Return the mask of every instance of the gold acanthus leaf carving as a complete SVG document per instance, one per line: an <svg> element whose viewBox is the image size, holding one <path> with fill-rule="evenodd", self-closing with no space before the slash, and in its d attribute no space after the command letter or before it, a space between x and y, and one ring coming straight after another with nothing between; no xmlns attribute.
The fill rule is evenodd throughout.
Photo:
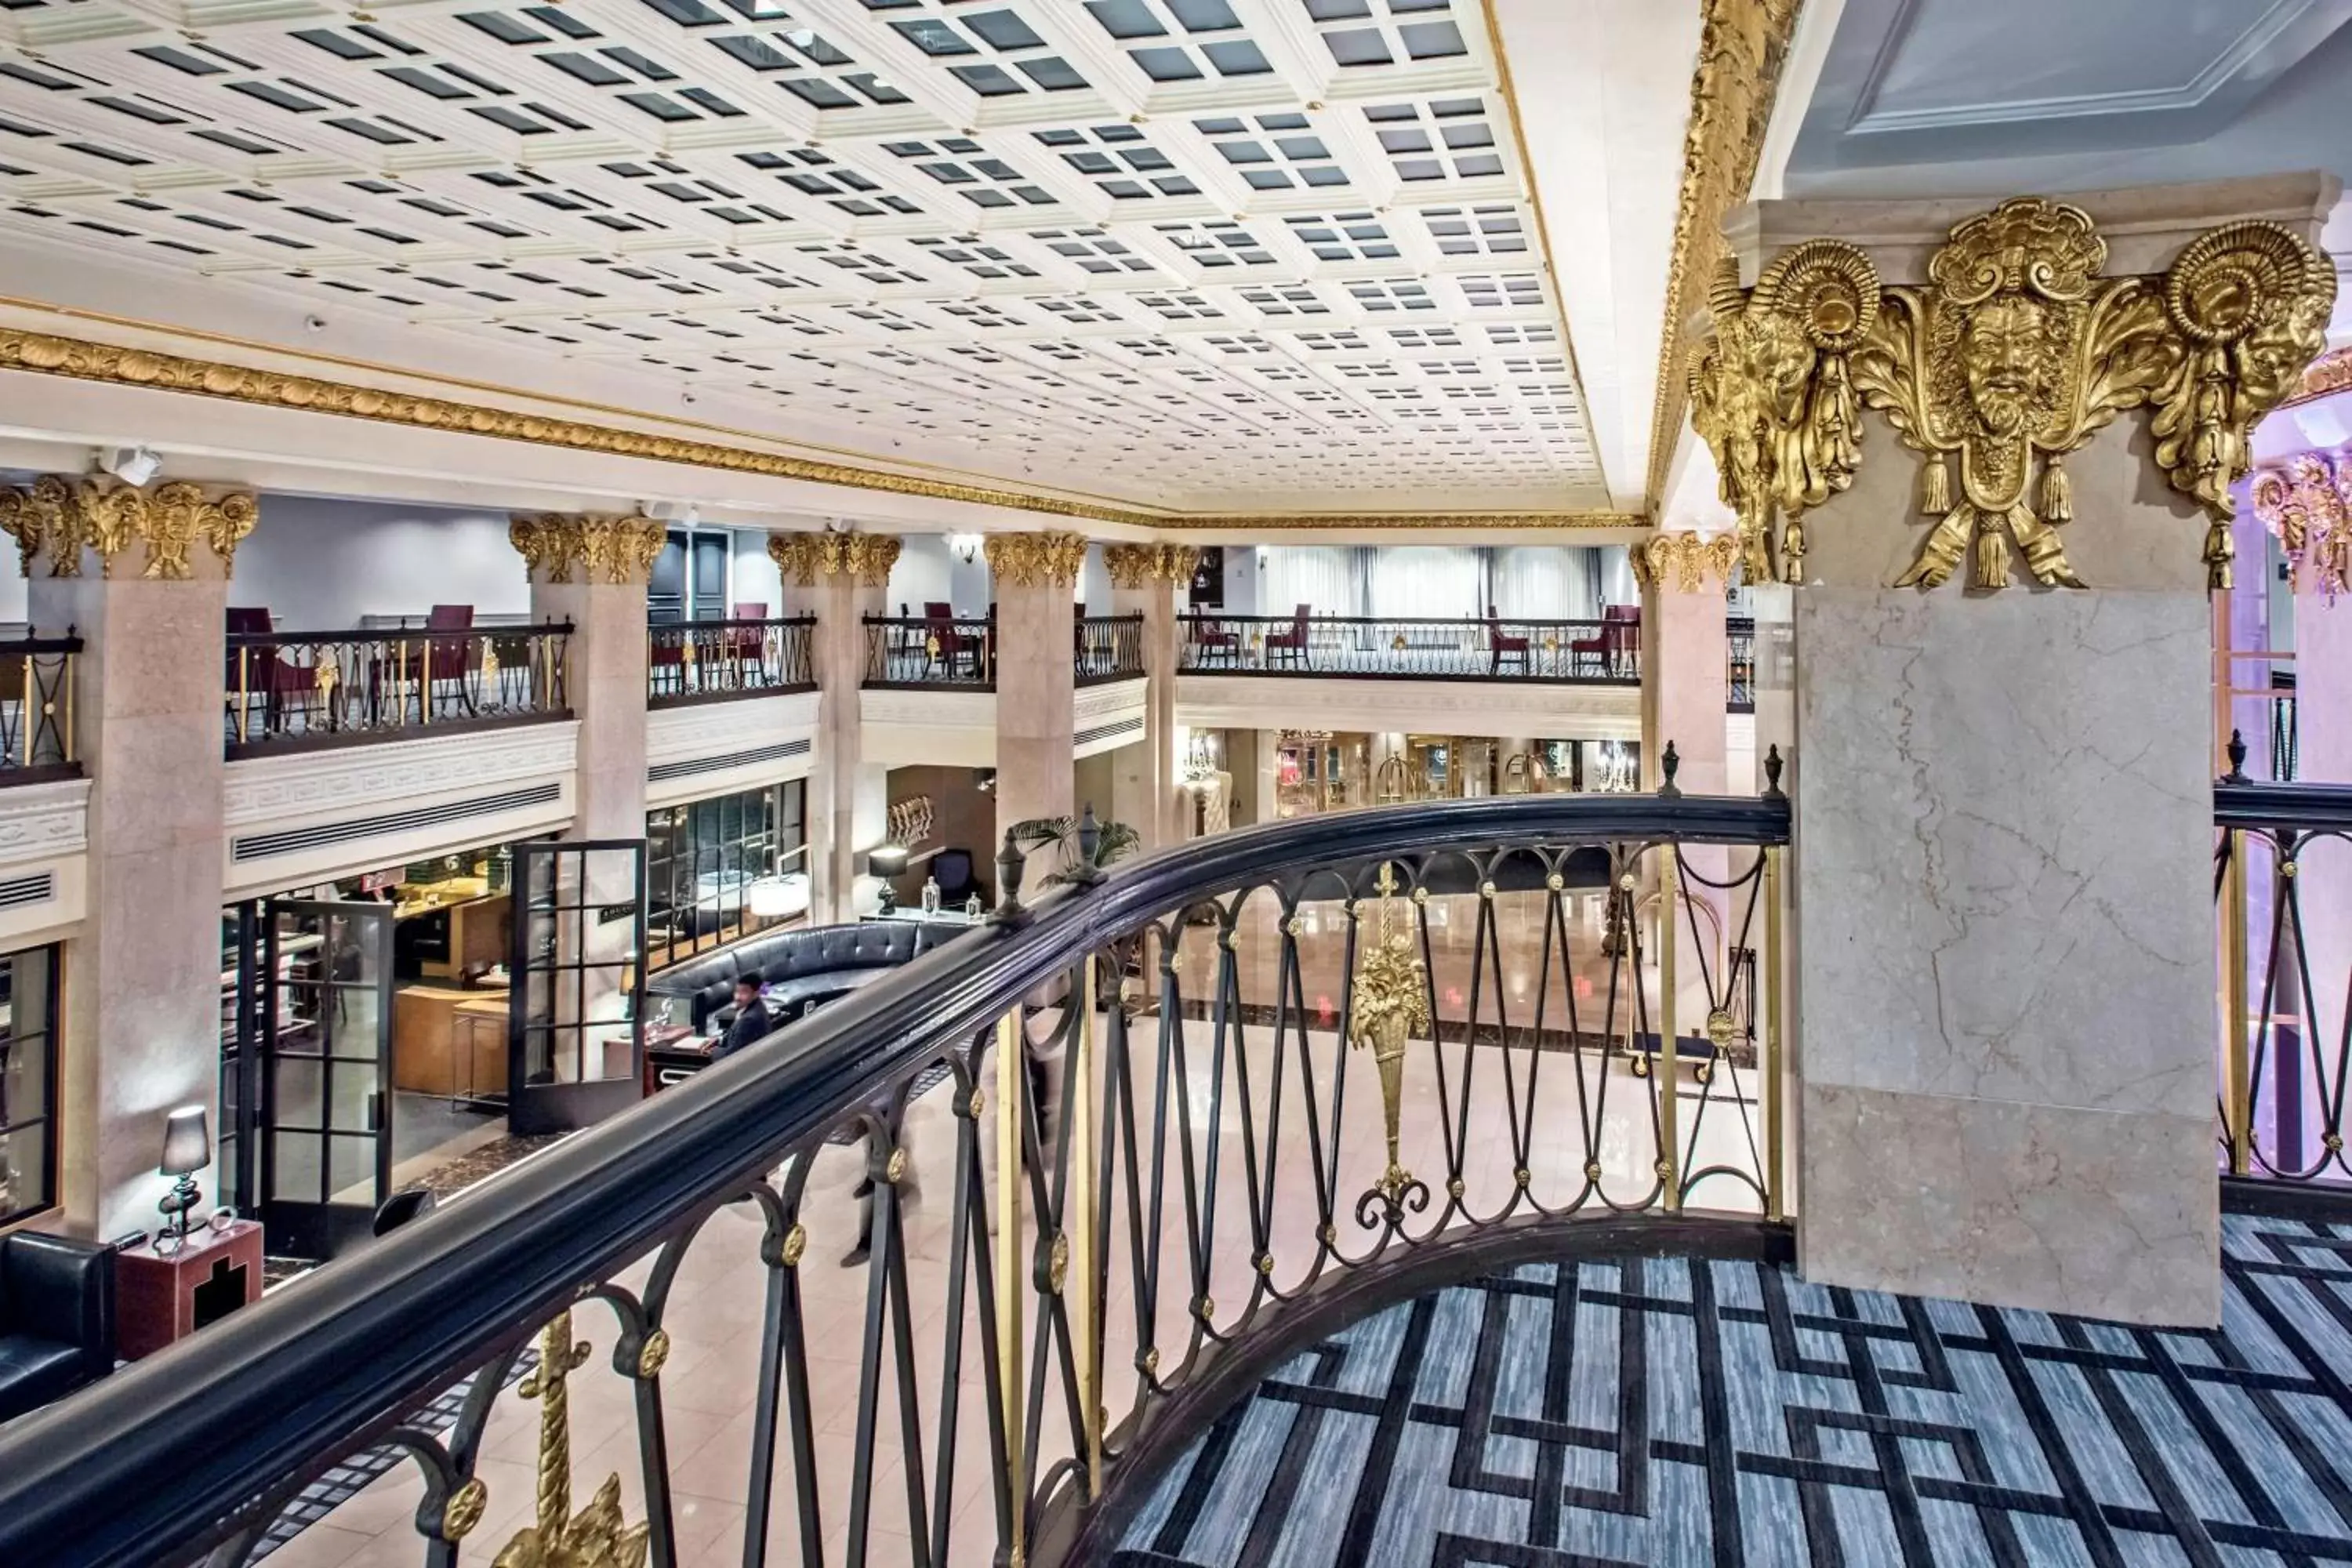
<svg viewBox="0 0 2352 1568"><path fill-rule="evenodd" d="M102 575L111 577L114 562L136 541L145 546L144 579L176 581L193 578L190 547L201 536L222 563L225 574L232 569L236 544L252 531L258 514L257 498L247 491L211 497L197 484L184 480L163 482L151 490L109 482L44 474L24 489L0 486L0 526L17 542L21 567L28 574L36 559L47 554L52 577L79 577L84 548L99 552Z"/></svg>
<svg viewBox="0 0 2352 1568"><path fill-rule="evenodd" d="M2352 458L2303 452L2282 467L2257 471L2250 489L2254 514L2279 538L2287 560L2291 591L2302 593L2307 566L2318 591L2329 605L2352 589Z"/></svg>
<svg viewBox="0 0 2352 1568"><path fill-rule="evenodd" d="M1113 543L1104 546L1105 566L1115 588L1135 591L1149 587L1156 581L1184 584L1190 582L1201 558L1198 547L1162 543Z"/></svg>
<svg viewBox="0 0 2352 1568"><path fill-rule="evenodd" d="M821 579L840 576L853 577L866 587L885 587L904 544L898 537L852 531L830 531L772 534L767 551L779 568L803 587L814 587Z"/></svg>
<svg viewBox="0 0 2352 1568"><path fill-rule="evenodd" d="M1076 584L1083 567L1087 542L1082 535L1055 531L1037 532L998 533L986 536L984 549L992 575L998 583L1016 586L1042 586Z"/></svg>
<svg viewBox="0 0 2352 1568"><path fill-rule="evenodd" d="M581 566L583 583L624 586L646 584L667 540L667 525L645 516L593 517L556 514L514 515L509 521L509 540L534 578L550 584L572 584L573 565Z"/></svg>
<svg viewBox="0 0 2352 1568"><path fill-rule="evenodd" d="M1859 408L1848 361L1878 322L1883 294L1875 267L1859 248L1837 240L1815 240L1785 251L1765 268L1752 290L1738 287L1736 260L1726 259L1709 298L1715 333L1694 360L1689 378L1692 425L1717 458L1720 496L1737 518L1740 562L1749 583L1801 582L1804 551L1801 514L1850 486L1860 461ZM1775 522L1780 524L1778 567L1774 560Z"/></svg>
<svg viewBox="0 0 2352 1568"><path fill-rule="evenodd" d="M1638 582L1663 589L1669 586L1669 572L1673 573L1672 587L1682 593L1698 593L1707 588L1711 574L1717 592L1731 585L1740 560L1738 538L1728 532L1708 536L1679 531L1661 534L1631 546L1631 563Z"/></svg>

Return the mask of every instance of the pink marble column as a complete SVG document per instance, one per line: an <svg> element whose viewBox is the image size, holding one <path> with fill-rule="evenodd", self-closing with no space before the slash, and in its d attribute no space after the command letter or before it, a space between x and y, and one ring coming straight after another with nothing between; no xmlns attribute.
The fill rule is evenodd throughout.
<svg viewBox="0 0 2352 1568"><path fill-rule="evenodd" d="M574 817L570 837L637 839L646 836L647 633L646 595L652 565L666 540L666 525L644 517L596 518L554 515L515 518L509 532L530 574L533 621L570 623L572 628L566 654L565 697L578 725Z"/></svg>
<svg viewBox="0 0 2352 1568"><path fill-rule="evenodd" d="M94 479L43 483L60 504L28 565L28 618L44 634L76 628L86 645L76 663L71 696L76 753L89 780L86 919L66 946L61 1039L62 1198L68 1229L106 1237L161 1224L155 1203L171 1184L156 1173L166 1113L180 1105L202 1105L218 1138L219 923L225 878L223 835L225 607L235 549L257 515L253 496L213 499L191 485L167 483L142 489ZM217 1194L216 1172L198 1175L206 1194Z"/></svg>
<svg viewBox="0 0 2352 1568"><path fill-rule="evenodd" d="M1663 781L1664 749L1671 741L1677 757L1675 784L1685 795L1720 795L1727 792L1727 655L1726 598L1731 553L1694 533L1672 531L1644 542L1634 549L1637 575L1643 584L1643 764L1645 787L1655 790ZM1679 1037L1702 1034L1710 1013L1728 1000L1727 962L1734 947L1760 947L1760 934L1733 928L1733 910L1748 906L1706 884L1728 881L1733 861L1721 847L1695 846L1681 854L1689 876L1677 896L1685 902L1675 920L1677 973L1675 1029Z"/></svg>
<svg viewBox="0 0 2352 1568"><path fill-rule="evenodd" d="M1199 551L1184 545L1115 544L1105 547L1105 563L1114 584L1114 613L1143 616L1143 659L1148 684L1145 741L1119 752L1111 807L1118 818L1139 830L1146 851L1178 839L1173 712L1177 670L1177 595L1190 581Z"/></svg>
<svg viewBox="0 0 2352 1568"><path fill-rule="evenodd" d="M817 753L809 778L808 821L811 838L812 921L817 923L845 923L874 905L864 896L879 883L858 873L859 857L886 839L887 826L887 771L863 760L861 694L868 658L865 616L884 612L888 577L902 548L898 537L849 531L777 534L769 541L793 609L816 615L812 658L820 690Z"/></svg>
<svg viewBox="0 0 2352 1568"><path fill-rule="evenodd" d="M1000 836L1021 820L1071 815L1076 810L1073 763L1076 613L1073 597L1084 563L1085 539L1074 533L1054 532L989 535L985 547L995 589L997 622L997 826ZM1033 868L1024 886L1034 890L1042 872Z"/></svg>

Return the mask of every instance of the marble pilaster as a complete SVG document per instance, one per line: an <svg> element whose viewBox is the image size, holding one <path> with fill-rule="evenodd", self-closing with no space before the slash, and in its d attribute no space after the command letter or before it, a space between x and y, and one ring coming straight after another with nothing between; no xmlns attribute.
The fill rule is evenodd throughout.
<svg viewBox="0 0 2352 1568"><path fill-rule="evenodd" d="M1726 597L1736 560L1730 538L1678 531L1660 534L1633 546L1636 579L1642 584L1643 767L1645 789L1662 783L1664 748L1672 741L1676 757L1675 786L1686 795L1721 795L1728 792ZM1681 853L1691 878L1679 895L1687 905L1674 921L1677 942L1676 1033L1697 1034L1714 1007L1727 1005L1727 958L1735 945L1760 946L1760 933L1732 930L1733 909L1746 904L1706 885L1728 881L1732 858L1721 846L1688 846ZM1663 881L1664 867L1654 868Z"/></svg>
<svg viewBox="0 0 2352 1568"><path fill-rule="evenodd" d="M865 616L885 613L888 576L902 546L897 537L851 532L774 534L769 544L793 609L815 614L812 662L820 689L816 763L809 776L807 811L811 839L812 920L818 923L845 923L871 906L879 880L859 875L859 858L887 837L887 769L863 760L861 695L867 658Z"/></svg>
<svg viewBox="0 0 2352 1568"><path fill-rule="evenodd" d="M1024 820L1072 815L1076 809L1073 764L1076 608L1073 596L1085 559L1085 540L1076 534L1057 532L990 534L985 546L995 590L997 622L997 834Z"/></svg>
<svg viewBox="0 0 2352 1568"><path fill-rule="evenodd" d="M1178 659L1177 595L1188 585L1199 553L1193 546L1112 544L1105 548L1105 563L1113 583L1114 614L1142 616L1143 661L1147 679L1146 731L1143 742L1117 752L1112 814L1139 832L1145 851L1178 840L1174 703Z"/></svg>
<svg viewBox="0 0 2352 1568"><path fill-rule="evenodd" d="M2146 415L2127 412L2079 442L2065 437L2063 485L2038 447L2017 543L2046 549L2051 523L2084 587L2043 587L2013 552L2008 587L1990 590L1995 547L1971 543L1942 586L1897 587L1958 492L1983 506L2002 482L1981 466L1948 487L1871 412L1850 486L1803 514L1806 548L1783 635L1773 605L1759 605L1759 641L1785 635L1794 663L1787 739L1795 822L1791 891L1800 1264L1812 1279L2154 1323L2212 1324L2219 1311L2210 759L2211 612L2204 555L2214 517L2155 466ZM2249 216L2273 219L2310 240L2332 194L2315 178L2071 197L2117 237L2091 279L2163 272L2201 231ZM2024 302L1963 306L1960 347L1927 349L1940 431L1996 430L2009 388L2063 400L2059 367L2016 337L2021 323L2062 324L2034 296L2021 269L1972 274L1960 263L1944 276L1989 278ZM1802 239L1845 237L1866 250L1885 284L1920 287L1952 226L1998 204L1764 203L1736 221L1749 249L1744 277ZM1759 682L1759 747L1780 738L1768 679Z"/></svg>
<svg viewBox="0 0 2352 1568"><path fill-rule="evenodd" d="M44 634L75 628L85 641L71 683L76 753L91 784L88 812L87 919L66 945L61 1026L61 1193L67 1229L108 1237L160 1224L155 1203L171 1184L157 1172L166 1112L184 1104L202 1105L218 1139L218 920L223 900L224 648L227 584L236 542L254 524L252 496L206 500L191 486L167 483L145 489L94 479L45 482L61 503L27 562L28 619ZM218 1191L215 1171L196 1177L208 1195Z"/></svg>

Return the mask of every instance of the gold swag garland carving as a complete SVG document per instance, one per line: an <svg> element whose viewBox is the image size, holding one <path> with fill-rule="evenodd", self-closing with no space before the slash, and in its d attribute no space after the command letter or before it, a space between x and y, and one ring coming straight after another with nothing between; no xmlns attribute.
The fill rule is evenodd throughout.
<svg viewBox="0 0 2352 1568"><path fill-rule="evenodd" d="M1082 535L1060 531L992 533L984 541L985 556L996 582L1015 586L1038 586L1076 583L1083 568L1087 542Z"/></svg>
<svg viewBox="0 0 2352 1568"><path fill-rule="evenodd" d="M2301 370L2319 352L2336 289L2332 266L2291 229L2265 221L2230 224L2199 235L2161 278L2102 277L2108 248L2087 214L2071 205L2024 196L1955 226L1930 263L1926 286L1882 286L1864 252L1839 240L1813 240L1776 257L1749 291L1720 278L1712 300L1716 329L1690 372L1693 424L1717 458L1722 496L1738 519L1743 558L1751 580L1801 581L1803 512L1850 486L1860 461L1859 405L1884 411L1904 444L1924 456L1921 510L1937 521L1898 586L1938 587L1969 558L1975 590L2006 587L2013 548L2042 585L2083 587L2057 532L2074 515L2064 460L2124 410L2148 404L2156 461L2176 490L2199 501L2210 519L2203 552L2213 588L2231 583L2230 486L2247 470L2252 424L2297 388Z"/></svg>
<svg viewBox="0 0 2352 1568"><path fill-rule="evenodd" d="M29 576L36 559L47 557L52 578L80 577L84 548L98 553L101 578L112 578L116 561L136 539L145 545L144 579L179 582L194 578L189 551L200 538L221 562L225 577L232 574L236 546L255 529L258 514L257 499L243 490L211 498L195 483L177 479L145 489L96 479L43 475L24 488L0 486L0 526L18 545L21 571Z"/></svg>

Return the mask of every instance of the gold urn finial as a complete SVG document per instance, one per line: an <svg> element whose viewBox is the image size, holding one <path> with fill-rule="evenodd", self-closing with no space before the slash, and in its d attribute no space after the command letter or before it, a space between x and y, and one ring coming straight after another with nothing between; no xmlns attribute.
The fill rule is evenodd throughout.
<svg viewBox="0 0 2352 1568"><path fill-rule="evenodd" d="M1370 1047L1381 1078L1388 1166L1373 1188L1391 1219L1418 1184L1400 1162L1401 1086L1407 1044L1414 1032L1431 1027L1432 1018L1423 963L1414 952L1411 931L1392 929L1396 879L1392 863L1383 863L1378 875L1379 913L1372 941L1355 978L1350 999L1349 1045ZM1359 1206L1360 1219L1369 1215L1370 1193Z"/></svg>
<svg viewBox="0 0 2352 1568"><path fill-rule="evenodd" d="M650 1523L626 1524L622 1511L618 1472L607 1476L585 1509L571 1514L571 1447L568 1415L567 1375L588 1360L591 1347L572 1340L571 1314L567 1307L541 1331L539 1364L518 1388L522 1396L541 1401L541 1413L536 1522L517 1533L494 1559L494 1568L643 1568L647 1553Z"/></svg>

